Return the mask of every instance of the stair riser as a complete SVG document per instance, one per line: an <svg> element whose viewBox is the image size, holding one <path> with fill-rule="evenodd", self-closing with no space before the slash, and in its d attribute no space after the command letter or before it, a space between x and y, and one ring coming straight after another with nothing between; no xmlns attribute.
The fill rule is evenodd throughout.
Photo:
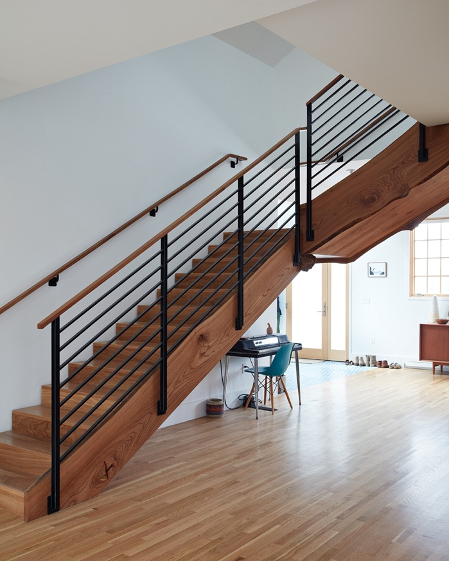
<svg viewBox="0 0 450 562"><path fill-rule="evenodd" d="M23 448L10 445L4 443L0 443L0 465L1 465L15 471L19 466L22 473L23 472L38 476L40 476L51 467L51 458L50 454L45 454Z"/></svg>
<svg viewBox="0 0 450 562"><path fill-rule="evenodd" d="M87 413L92 408L96 406L99 401L111 388L102 388L85 402L78 410L80 412ZM117 391L111 396L114 398L108 398L96 411L99 415L107 411L109 407L113 405L115 401L124 391L132 385L127 382L121 388L121 392ZM79 391L64 404L64 408L69 410L73 408L86 397L89 391ZM41 390L41 405L51 407L51 389L50 385L44 385ZM60 392L61 400L68 396L71 391L63 387Z"/></svg>
<svg viewBox="0 0 450 562"><path fill-rule="evenodd" d="M127 341L133 338L133 341L138 342L142 342L146 341L150 338L152 343L159 344L160 338L160 332L155 335L155 331L159 330L159 324L155 323L147 328L138 335L135 335L142 330L142 326L134 325L130 326L123 334L119 336L118 341ZM181 334L186 332L193 323L194 322L190 319L184 326L180 327L177 333ZM169 335L174 329L176 329L181 320L176 324L168 324L168 331ZM117 334L125 327L123 324L116 324Z"/></svg>
<svg viewBox="0 0 450 562"><path fill-rule="evenodd" d="M174 289L169 293L168 298L171 303L176 299L177 304L185 304L189 303L189 306L194 306L196 307L204 304L208 309L213 304L220 300L223 295L227 291L221 289L216 292L218 293L212 294L214 289L202 291L200 292L196 290L190 289L183 294L182 294L184 290L180 289ZM204 314L205 310L201 313Z"/></svg>
<svg viewBox="0 0 450 562"><path fill-rule="evenodd" d="M195 307L187 307L182 310L180 310L183 306L179 306L178 303L168 308L169 321L179 323L193 312ZM140 319L141 322L147 322L152 320L155 316L155 312L148 312L143 315ZM138 306L138 315L143 311L145 307ZM170 318L179 312L173 321ZM155 322L160 323L159 317ZM175 274L179 275L178 279L184 274ZM197 311L196 315L198 316L200 315ZM158 311L159 314L159 308Z"/></svg>
<svg viewBox="0 0 450 562"><path fill-rule="evenodd" d="M215 263L211 260L207 259L204 263L200 264L196 270L197 273L202 273L208 270L208 273L213 273L215 274L221 272L225 275L230 276L238 267L237 261L232 263L226 261ZM251 267L257 263L259 259L258 257L254 257L249 260L244 266L244 271L248 271ZM200 260L193 260L195 262L199 264ZM229 266L222 272L222 269L228 265ZM264 260L260 262L260 266L264 261Z"/></svg>
<svg viewBox="0 0 450 562"><path fill-rule="evenodd" d="M255 251L257 253L255 255L261 256L270 250L272 246L277 242L275 238L266 243L265 245L265 241L259 240L255 241L252 246L248 247L251 242L246 240L244 242L245 253L250 252L252 255ZM215 246L208 246L208 255L216 248L218 249L209 257L214 260L218 259L220 256L224 256L224 259L231 259L237 255L238 251L236 247L232 249L233 244L227 244L219 247ZM230 248L232 250L229 252ZM223 255L228 254L225 256Z"/></svg>
<svg viewBox="0 0 450 562"><path fill-rule="evenodd" d="M218 276L217 279L212 280L215 275L208 273L203 276L201 273L197 274L192 273L184 279L176 286L182 289L186 288L196 281L192 288L192 289L197 290L204 287L208 285L207 289L225 288L229 288L236 282L237 278L237 274L234 274L230 279L226 280L228 276L227 274ZM175 279L180 280L182 276L181 274L176 274L180 276Z"/></svg>
<svg viewBox="0 0 450 562"><path fill-rule="evenodd" d="M257 243L262 243L271 237L271 242L282 238L286 234L287 230L283 229L282 231L278 232L271 229L263 233L260 231L256 230L250 233L244 233L245 239L246 244L258 238ZM223 235L223 240L227 239L226 245L232 245L238 241L238 233L225 232ZM274 235L272 239L272 235ZM227 237L232 236L229 238Z"/></svg>
<svg viewBox="0 0 450 562"><path fill-rule="evenodd" d="M0 486L0 509L4 510L18 516L22 518L24 517L24 493L19 492L5 486Z"/></svg>
<svg viewBox="0 0 450 562"><path fill-rule="evenodd" d="M37 439L42 439L51 440L51 420L42 417L25 414L19 411L12 411L12 430ZM84 434L88 424L83 427L77 428L65 441L66 444L71 444ZM69 420L61 426L61 435L65 434L75 424L70 424Z"/></svg>
<svg viewBox="0 0 450 562"><path fill-rule="evenodd" d="M117 366L122 362L129 359L123 367L125 369L129 369L134 367L144 359L145 359L145 365L143 365L141 369L148 368L158 361L161 353L157 350L151 357L147 358L148 354L153 350L154 346L145 347L139 351L130 359L131 354L135 352L136 346L131 347L127 346L115 356L113 360L115 365ZM94 362L99 365L111 357L117 350L120 346L116 345L112 345L99 353ZM102 348L102 343L93 343L95 353Z"/></svg>
<svg viewBox="0 0 450 562"><path fill-rule="evenodd" d="M82 382L96 370L97 365L88 365L79 371L71 380L74 383L78 384ZM88 384L95 385L102 381L111 374L114 369L112 365L110 367L102 369L89 380ZM106 382L104 387L111 388L120 381L123 377L127 375L130 369L121 369L118 373L114 374L112 378L107 382ZM134 372L129 378L130 384L138 379L143 373ZM79 365L70 364L69 367L69 374L75 372ZM119 362L115 364L118 366Z"/></svg>

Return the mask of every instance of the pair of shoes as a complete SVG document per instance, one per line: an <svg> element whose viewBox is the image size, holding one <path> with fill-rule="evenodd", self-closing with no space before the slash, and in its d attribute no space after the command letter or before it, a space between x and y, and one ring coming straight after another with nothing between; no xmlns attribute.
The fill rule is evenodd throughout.
<svg viewBox="0 0 450 562"><path fill-rule="evenodd" d="M370 367L376 367L377 365L376 355L370 355Z"/></svg>
<svg viewBox="0 0 450 562"><path fill-rule="evenodd" d="M397 369L401 369L401 365L397 363L392 364L394 365L393 368Z"/></svg>
<svg viewBox="0 0 450 562"><path fill-rule="evenodd" d="M354 362L355 366L364 366L367 364L364 361L363 357L356 356Z"/></svg>
<svg viewBox="0 0 450 562"><path fill-rule="evenodd" d="M382 361L380 360L379 359L376 363L377 368L382 368Z"/></svg>
<svg viewBox="0 0 450 562"><path fill-rule="evenodd" d="M389 367L388 362L387 360L382 360L382 368L387 368Z"/></svg>

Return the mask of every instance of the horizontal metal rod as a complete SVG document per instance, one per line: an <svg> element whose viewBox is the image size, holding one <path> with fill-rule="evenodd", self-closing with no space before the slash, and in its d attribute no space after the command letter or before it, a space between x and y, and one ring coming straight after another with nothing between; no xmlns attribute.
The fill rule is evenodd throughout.
<svg viewBox="0 0 450 562"><path fill-rule="evenodd" d="M260 183L256 186L244 196L244 200L251 196L256 191L265 183L288 164L294 160L295 160L295 154L287 160L279 167L274 170L264 181ZM288 173L292 173L293 170L294 172L294 165L289 171ZM277 184L281 180L278 180L272 187ZM268 192L270 189L269 187Z"/></svg>
<svg viewBox="0 0 450 562"><path fill-rule="evenodd" d="M322 150L329 144L339 137L347 130L359 121L363 117L368 113L374 109L377 105L384 100L380 100L373 105L361 114L355 119L338 132L334 137L329 140L319 148L312 154L313 156L317 154ZM384 107L375 115L371 117L364 125L360 126L357 130L352 132L348 137L340 142L340 146L344 145L346 141L356 134L371 122L375 120L379 116L387 109L392 106ZM336 147L327 154L321 157L320 156L320 161L326 159L331 153L339 147ZM319 138L321 139L329 134L334 128L332 128Z"/></svg>
<svg viewBox="0 0 450 562"><path fill-rule="evenodd" d="M154 271L148 275L137 284L129 290L119 299L109 306L100 314L81 329L61 346L60 351L64 350L67 347L87 330L116 306L152 277L156 273ZM135 306L135 305L143 299L141 298L129 307L118 316L109 324L105 327L87 344L78 351L80 351L84 349L97 338L101 335ZM156 289L160 284L157 283L151 291ZM161 268L158 268L157 272Z"/></svg>
<svg viewBox="0 0 450 562"><path fill-rule="evenodd" d="M295 182L295 177L294 177L277 192L274 196L271 201L272 201L276 198L287 189L288 189L290 185ZM245 224L247 224L253 220L257 215L263 211L263 209L268 205L263 203L263 206L256 210L252 216L247 218L245 222ZM274 209L270 211L269 211L268 215L265 216L263 220L270 214L274 211Z"/></svg>
<svg viewBox="0 0 450 562"><path fill-rule="evenodd" d="M217 307L228 297L230 293L234 291L238 283L237 281L236 283L232 285L226 293L215 303L210 308L203 316L199 318L189 331L184 334L176 343L172 345L168 351L168 355L170 355L182 342L207 316L211 313L213 309Z"/></svg>
<svg viewBox="0 0 450 562"><path fill-rule="evenodd" d="M80 352L87 348L93 343L106 331L110 328L119 320L126 314L132 310L138 304L149 295L159 287L160 281L148 290L137 300L136 300L130 305L118 316L99 332L88 340L85 344L76 351L67 359L60 365L60 370L66 366L78 356ZM117 339L121 334L118 334L108 342L111 343ZM65 345L60 348L64 350ZM137 319L131 322L134 323Z"/></svg>
<svg viewBox="0 0 450 562"><path fill-rule="evenodd" d="M232 233L226 238L212 251L197 264L193 266L191 270L187 272L177 281L174 284L171 288L175 288L192 273L201 265L213 254L220 248L221 248L233 237L234 233ZM236 220L234 218L223 228L226 228L232 224ZM208 273L212 266L207 270L202 274ZM235 243L232 248L232 249L236 247L238 243ZM177 272L173 270L170 274L171 275ZM178 267L182 267L185 262L184 262ZM190 287L196 283L196 280ZM215 234L214 238L217 236ZM170 309L171 304L169 304Z"/></svg>
<svg viewBox="0 0 450 562"><path fill-rule="evenodd" d="M338 121L327 129L318 138L317 133L324 127L329 124L330 121L336 118L340 114L338 112L332 116L318 128L312 132L313 137L317 137L310 145L313 146L327 136L334 130L339 127L342 123L356 113L366 104L376 96L373 93L366 98L356 107L350 112L348 112ZM376 107L380 103L385 102L380 98L372 107ZM316 152L311 155L318 153ZM355 119L358 120L358 117ZM361 114L364 115L365 113Z"/></svg>
<svg viewBox="0 0 450 562"><path fill-rule="evenodd" d="M277 222L281 216L282 216L288 211L287 207L281 214L276 216L270 224L263 230L260 233L251 243L244 247L246 251L267 232L275 222ZM271 213L269 213L261 219L261 221L249 232L253 232L262 222L264 222ZM284 203L290 197L295 194L295 189L289 193L280 203ZM272 234L271 238L275 234ZM277 228L276 232L279 230ZM291 203L294 205L294 202Z"/></svg>
<svg viewBox="0 0 450 562"><path fill-rule="evenodd" d="M332 149L329 152L326 156L322 157L324 161L325 161L332 157L342 154L342 151L350 147L356 146L367 131L374 130L377 123L381 121L387 122L390 118L390 116L395 115L397 110L392 106L388 106L389 109L383 108L374 116L351 133L339 146Z"/></svg>
<svg viewBox="0 0 450 562"><path fill-rule="evenodd" d="M214 227L217 226L218 222L229 215L231 211L235 209L237 205L237 203L230 208L226 210L220 217L216 218L212 224L211 224L200 233L196 235L194 239L192 240L168 259L169 262L176 258L180 254L195 242L209 230ZM186 263L196 255L198 254L198 252L206 246L223 231L224 228L226 228L235 221L235 217L223 227L217 231L205 242L190 254L190 256L184 260L181 264L178 264L176 268L169 273L168 278L172 275Z"/></svg>
<svg viewBox="0 0 450 562"><path fill-rule="evenodd" d="M358 144L359 144L380 127L386 123L400 112L400 110L397 110L387 115L377 122L375 119L374 126L369 129L365 134L356 138L355 141L347 145L344 150L340 150L338 155L336 152L335 157L330 160L326 165L317 172L310 177L313 179L326 170L329 166L337 161L338 156L342 157L348 152L354 148Z"/></svg>
<svg viewBox="0 0 450 562"><path fill-rule="evenodd" d="M132 374L156 352L163 345L160 342L145 359L141 361L139 365L125 375L111 390L107 392L103 398L98 401L96 405L91 408L65 435L61 442L67 438L72 433L110 397L117 390L121 387L123 383L127 381ZM64 424L70 417L102 388L110 380L114 377L120 369L119 368L109 375L102 381L90 392L69 412L60 420L60 425ZM61 407L68 398L61 402Z"/></svg>
<svg viewBox="0 0 450 562"><path fill-rule="evenodd" d="M175 327L169 335L171 337L183 326L184 326L189 319L204 306L207 301L211 298L237 273L238 269L237 268L229 275L228 275L226 279L222 281L222 283L217 287L215 292L211 294L208 298L196 307L179 325ZM206 289L213 280L206 286L201 289L197 294L198 297L202 292L202 291ZM227 265L214 279L221 275L223 271L230 267ZM233 286L233 289L237 285L237 281ZM216 305L211 305L214 307Z"/></svg>
<svg viewBox="0 0 450 562"><path fill-rule="evenodd" d="M344 88L353 81L349 80L351 79L347 79L347 81L345 82L339 87L335 90L314 108L312 103L311 106L311 113L313 113L319 109ZM314 103L319 100L314 100Z"/></svg>
<svg viewBox="0 0 450 562"><path fill-rule="evenodd" d="M85 367L93 360L96 358L106 349L118 338L119 334L117 334L111 339L103 346L89 358L83 362L81 366L79 367L68 377L65 380L61 385L62 386L68 382ZM99 367L99 369L104 367L110 362L112 358L110 358ZM151 306L153 306L161 300L158 297ZM60 366L60 370L61 369L66 366L66 362ZM160 313L154 318L159 317ZM143 313L142 312L141 317Z"/></svg>
<svg viewBox="0 0 450 562"><path fill-rule="evenodd" d="M156 257L160 255L160 250L154 254L147 260L136 269L124 278L114 286L97 299L90 305L65 324L66 325L62 326L60 331L61 333L69 327L80 318L95 306L129 279L149 263ZM155 272L159 271L160 267L158 267Z"/></svg>
<svg viewBox="0 0 450 562"><path fill-rule="evenodd" d="M290 146L285 150L270 163L257 173L250 178L245 181L244 183L244 187L250 183L257 177L269 168L284 155L295 147L295 144L294 144Z"/></svg>
<svg viewBox="0 0 450 562"><path fill-rule="evenodd" d="M338 104L342 102L342 100L352 93L356 88L361 87L356 84L342 96L332 104L323 111L323 112L312 119L312 123L314 123L321 119L323 116L331 110ZM348 105L352 103L353 99L356 99L365 92L368 90L362 89L364 90L349 102L346 104ZM318 108L312 110L312 113L315 113ZM337 113L341 112L344 108L340 108Z"/></svg>
<svg viewBox="0 0 450 562"><path fill-rule="evenodd" d="M232 192L218 204L203 215L194 223L192 224L168 243L168 247L172 246L175 243L186 234L190 233L193 227L195 226L205 219L209 217L210 214L216 210L226 202L237 194L237 189Z"/></svg>
<svg viewBox="0 0 450 562"><path fill-rule="evenodd" d="M105 413L101 415L101 417L94 422L90 428L65 451L61 457L61 462L83 441L84 441L109 414L119 406L121 402L131 394L134 390L144 379L148 377L151 372L159 365L160 361L159 361L132 385ZM64 441L68 436L67 433L64 437Z"/></svg>
<svg viewBox="0 0 450 562"><path fill-rule="evenodd" d="M357 153L352 156L352 160L362 153L388 133L399 125L410 116L406 116L402 119L396 123L386 131L384 132L378 137L367 145ZM344 162L341 166L328 175L315 185L312 189L314 189L339 170L348 163ZM373 133L373 130L369 131ZM382 123L379 125L383 124L385 123ZM400 110L397 111L400 112Z"/></svg>
<svg viewBox="0 0 450 562"><path fill-rule="evenodd" d="M280 239L280 240L276 242L268 252L255 263L245 274L245 278L246 278L259 266L261 262L265 260L268 254L269 253L275 248L294 230L295 230L295 226L292 226ZM287 224L291 219L295 218L295 214L294 214L288 218L285 222L284 224ZM281 227L279 230L283 229Z"/></svg>
<svg viewBox="0 0 450 562"><path fill-rule="evenodd" d="M259 202L275 187L284 180L288 176L296 171L292 168L278 180L256 199L245 208L245 212L247 212L255 205ZM295 181L295 177L287 183L288 184L283 185L282 189L275 194L266 204L272 203L279 194L280 193Z"/></svg>
<svg viewBox="0 0 450 562"><path fill-rule="evenodd" d="M100 366L83 381L77 385L77 387L72 391L62 400L60 405L62 406L77 392L91 380L113 359L119 354L152 324L162 314L159 313L142 327L133 337L126 341L116 353L107 361ZM106 380L105 382L115 374L122 368L124 367L129 360L135 356L132 355L121 363ZM157 329L146 341L147 344L159 334L161 330L159 326ZM119 335L125 332L132 325L131 323L122 329ZM61 388L76 374L74 374L61 384ZM140 316L146 313L145 310ZM133 321L133 325L134 323L136 320Z"/></svg>

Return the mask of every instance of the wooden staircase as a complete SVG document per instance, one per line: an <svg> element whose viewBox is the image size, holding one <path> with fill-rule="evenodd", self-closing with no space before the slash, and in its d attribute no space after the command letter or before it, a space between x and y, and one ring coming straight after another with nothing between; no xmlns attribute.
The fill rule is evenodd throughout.
<svg viewBox="0 0 450 562"><path fill-rule="evenodd" d="M292 231L244 283L245 318L243 330L235 330L237 297L234 291L197 326L187 336L168 358L168 409L165 415L156 415L159 396L159 377L154 375L146 378L134 392L61 464L61 509L96 496L143 444L211 370L246 330L293 279L303 266L293 266L294 240ZM429 162L417 164L417 135L413 128L363 168L323 194L315 200L314 221L315 241L308 242L302 226L300 247L303 255L314 253L322 255L319 261L351 261L395 232L415 226L416 221L448 202L448 125L428 129ZM12 431L0 434L0 507L18 515L28 521L47 514L47 498L50 493L50 470L51 400L50 385L43 385L41 405L12 411ZM174 279L180 284L169 293L169 345L192 327L195 320L202 316L202 308L195 312L196 297L184 310L182 306L228 262L231 268L232 253L217 265L213 265L218 254L222 255L231 248L232 239L212 256L215 246L208 247L211 256L202 262L194 258L195 270L187 274L177 273ZM95 342L92 350L101 352L92 362L84 366L78 362L69 364L69 374L78 373L62 390L62 399L97 368L154 317L151 306L138 305L137 314L145 313L136 324L117 323L118 340L105 347L105 342ZM117 366L135 352L154 330L150 326L103 368L61 408L63 415L95 389L98 382L111 375ZM63 424L68 430L128 372L130 368L119 370ZM64 441L62 452L97 418L114 403L115 393L103 402L97 411ZM235 279L227 280L222 288L214 293L228 273L224 273L205 290L211 301L218 300ZM126 384L129 388L159 357L159 350L130 376ZM152 340L129 361L130 365L137 365L159 342ZM257 253L246 266L250 268L262 251L264 243L275 231L268 230L257 243ZM273 240L279 239L288 231L279 231ZM191 318L178 330L178 325L192 314ZM249 239L260 235L257 231L249 234ZM224 240L232 233L224 233ZM193 283L193 287L180 296Z"/></svg>

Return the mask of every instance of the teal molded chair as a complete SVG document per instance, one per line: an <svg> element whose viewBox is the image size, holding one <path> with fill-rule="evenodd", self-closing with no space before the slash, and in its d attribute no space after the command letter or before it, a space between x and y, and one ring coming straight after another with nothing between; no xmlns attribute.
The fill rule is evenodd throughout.
<svg viewBox="0 0 450 562"><path fill-rule="evenodd" d="M264 382L264 405L266 405L268 388L267 382L269 377L270 381L270 395L272 410L272 415L274 412L274 385L276 389L279 383L283 389L292 410L292 404L284 382L282 378L286 371L290 363L292 351L295 344L293 343L288 343L279 348L270 366L264 367L258 367L258 376L261 375L265 377ZM254 391L255 389L255 384L253 383L252 388L249 394L245 407L247 409ZM254 368L249 368L244 371L254 375ZM273 381L275 377L275 386Z"/></svg>

